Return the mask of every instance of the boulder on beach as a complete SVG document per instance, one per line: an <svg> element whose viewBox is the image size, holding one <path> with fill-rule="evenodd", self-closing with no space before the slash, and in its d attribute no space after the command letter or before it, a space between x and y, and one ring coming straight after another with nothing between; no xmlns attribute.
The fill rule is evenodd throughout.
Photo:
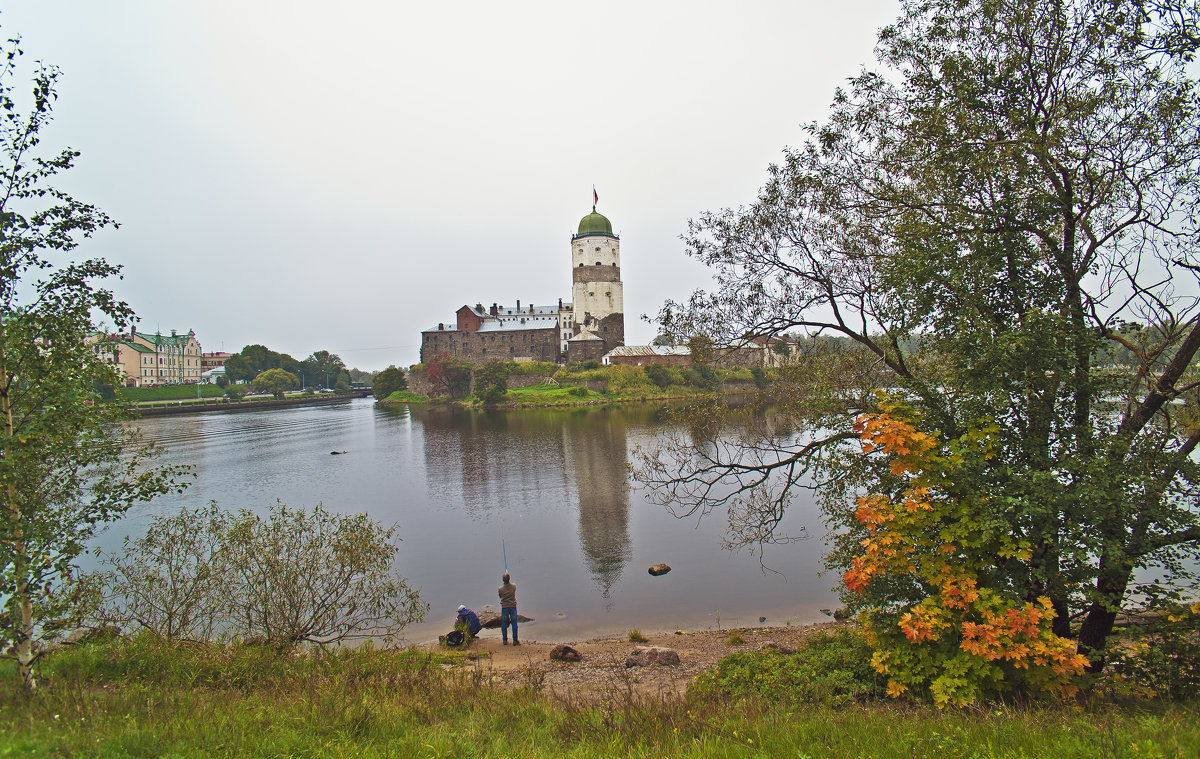
<svg viewBox="0 0 1200 759"><path fill-rule="evenodd" d="M570 646L565 644L557 644L551 650L549 654L550 659L556 661L576 662L581 661L582 657L581 653L577 650Z"/></svg>
<svg viewBox="0 0 1200 759"><path fill-rule="evenodd" d="M477 614L483 628L494 629L499 629L501 626L501 616L500 612L490 609L485 609ZM525 623L534 621L534 619L522 615L518 613L517 618L518 623Z"/></svg>
<svg viewBox="0 0 1200 759"><path fill-rule="evenodd" d="M667 573L671 571L671 567L665 563L659 563L649 566L648 573L653 576L659 576Z"/></svg>
<svg viewBox="0 0 1200 759"><path fill-rule="evenodd" d="M677 652L672 648L659 646L639 646L634 648L628 656L625 663L626 668L638 666L648 666L655 664L666 666L676 665L680 663L680 658Z"/></svg>

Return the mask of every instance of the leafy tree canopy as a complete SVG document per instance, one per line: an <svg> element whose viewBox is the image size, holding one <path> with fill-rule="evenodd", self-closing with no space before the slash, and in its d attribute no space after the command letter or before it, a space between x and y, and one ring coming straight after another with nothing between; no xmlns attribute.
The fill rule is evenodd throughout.
<svg viewBox="0 0 1200 759"><path fill-rule="evenodd" d="M384 400L394 392L408 389L408 384L404 371L393 365L381 371L375 376L373 386L373 395L378 400Z"/></svg>
<svg viewBox="0 0 1200 759"><path fill-rule="evenodd" d="M507 391L508 367L503 361L490 361L485 364L474 369L474 379L475 393L484 404L497 404L502 400Z"/></svg>
<svg viewBox="0 0 1200 759"><path fill-rule="evenodd" d="M282 369L267 369L255 377L252 383L254 390L261 393L270 393L281 400L287 391L299 388L300 384L297 376Z"/></svg>
<svg viewBox="0 0 1200 759"><path fill-rule="evenodd" d="M246 346L239 352L231 355L225 362L226 374L231 381L240 382L249 382L261 373L269 369L282 369L297 376L302 370L302 364L290 355L275 352L262 345L256 344Z"/></svg>
<svg viewBox="0 0 1200 759"><path fill-rule="evenodd" d="M1197 169L1200 165L1200 100L1186 62L1197 48L1196 3L1065 0L907 0L897 21L879 35L879 69L865 71L836 93L829 118L807 128L808 140L773 167L758 199L748 207L707 213L689 224L688 252L716 269L718 289L664 305L658 320L668 335L709 335L718 347L755 335L839 336L855 351L824 343L797 343L798 358L781 373L779 405L789 422L715 448L703 438L669 437L643 460L639 476L665 501L701 509L729 506L739 543L769 540L795 496L816 491L838 533L830 565L848 571L872 528L857 517L856 499L868 493L887 499L927 486L925 468L896 468L896 458L865 451L855 421L875 408L872 390L883 389L944 458L977 430L988 429L989 454L963 469L940 505L986 502L978 539L1003 533L1028 550L983 556L978 582L1006 604L1048 602L1053 613L1035 623L1076 642L1094 670L1102 666L1116 615L1138 591L1157 592L1173 581L1187 586L1200 544L1200 473L1192 456L1200 439L1200 381L1192 367L1200 342ZM845 586L846 602L896 630L923 602L941 592L926 576L885 572ZM932 541L911 543L913 552L945 550ZM1139 585L1139 575L1163 580Z"/></svg>

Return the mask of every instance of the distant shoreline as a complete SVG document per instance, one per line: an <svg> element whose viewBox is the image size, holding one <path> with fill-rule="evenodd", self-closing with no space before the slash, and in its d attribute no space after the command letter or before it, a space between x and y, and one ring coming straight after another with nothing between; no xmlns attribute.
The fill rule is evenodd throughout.
<svg viewBox="0 0 1200 759"><path fill-rule="evenodd" d="M156 402L149 404L132 406L131 411L138 417L166 416L199 413L212 413L265 410L298 406L309 406L328 405L349 401L364 396L356 394L332 394L334 395L296 397L280 399L246 400L232 401L225 399L209 402L179 401Z"/></svg>

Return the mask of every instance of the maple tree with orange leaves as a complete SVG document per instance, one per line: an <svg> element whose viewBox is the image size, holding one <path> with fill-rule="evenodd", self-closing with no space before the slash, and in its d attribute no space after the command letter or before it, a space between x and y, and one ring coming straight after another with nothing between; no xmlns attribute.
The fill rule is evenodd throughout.
<svg viewBox="0 0 1200 759"><path fill-rule="evenodd" d="M873 581L899 578L919 585L925 597L918 602L867 611L862 620L874 648L873 667L888 678L889 695L929 694L939 706L968 704L991 692L1018 687L1066 695L1075 693L1073 679L1083 673L1089 660L1077 652L1073 641L1057 636L1050 627L1056 613L1048 597L1029 602L987 579L997 556L1028 559L1029 543L1008 533L988 530L981 524L989 512L988 495L971 492L957 484L977 480L971 469L990 460L994 426L972 431L950 445L940 445L935 437L919 430L919 416L899 402L884 402L879 413L863 414L855 424L864 454L882 457L902 484L895 496L874 494L858 497L854 516L864 532L859 551L842 577L846 588L853 593L864 593Z"/></svg>

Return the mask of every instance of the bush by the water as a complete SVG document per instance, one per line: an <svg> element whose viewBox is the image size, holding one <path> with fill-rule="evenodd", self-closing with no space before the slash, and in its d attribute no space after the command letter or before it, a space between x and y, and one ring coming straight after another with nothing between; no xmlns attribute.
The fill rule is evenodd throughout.
<svg viewBox="0 0 1200 759"><path fill-rule="evenodd" d="M794 653L785 653L773 648L735 653L723 658L716 668L700 675L688 692L697 697L725 696L737 699L759 698L774 702L797 704L806 703L838 707L882 697L885 693L886 682L870 666L872 651L860 631L851 627L841 627L812 636Z"/></svg>
<svg viewBox="0 0 1200 759"><path fill-rule="evenodd" d="M1123 628L1113 646L1105 684L1120 694L1178 700L1195 698L1200 692L1200 600L1187 604L1175 604L1131 615L1132 621L1139 622Z"/></svg>
<svg viewBox="0 0 1200 759"><path fill-rule="evenodd" d="M85 577L85 588L95 588L101 597L96 614L101 621L136 630L143 629L166 641L189 640L260 639L278 652L306 644L325 646L369 638L391 643L408 624L422 619L429 607L394 569L396 553L395 526L387 527L363 515L328 512L320 504L310 510L290 508L278 502L264 514L224 511L216 505L153 517L144 537L126 540L121 551L101 555L106 570Z"/></svg>

